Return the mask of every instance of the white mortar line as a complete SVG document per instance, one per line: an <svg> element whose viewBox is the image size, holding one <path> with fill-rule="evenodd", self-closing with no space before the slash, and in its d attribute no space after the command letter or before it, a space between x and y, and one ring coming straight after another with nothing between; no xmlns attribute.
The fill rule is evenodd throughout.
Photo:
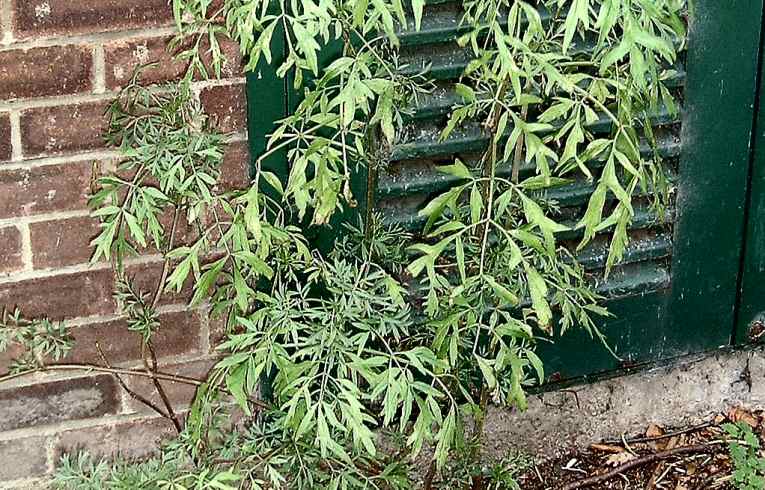
<svg viewBox="0 0 765 490"><path fill-rule="evenodd" d="M30 170L34 168L50 165L72 164L76 163L89 162L95 160L113 160L121 158L120 153L115 150L102 150L68 155L39 157L31 159L0 164L0 172L22 170Z"/></svg>
<svg viewBox="0 0 765 490"><path fill-rule="evenodd" d="M59 212L51 213L47 213L29 216L15 217L3 219L0 219L0 227L35 223L42 222L63 220L73 218L82 217L86 217L90 215L90 211L86 210L79 210L75 211Z"/></svg>
<svg viewBox="0 0 765 490"><path fill-rule="evenodd" d="M0 101L0 110L18 110L33 109L47 107L57 107L78 104L100 102L113 99L115 94L105 93L107 94L76 94L64 96L49 96L37 98L14 99L12 100Z"/></svg>
<svg viewBox="0 0 765 490"><path fill-rule="evenodd" d="M34 269L33 262L33 255L31 241L31 234L29 225L26 223L21 223L18 227L21 236L21 240L22 248L21 246L22 262L24 266L24 271L29 272Z"/></svg>
<svg viewBox="0 0 765 490"><path fill-rule="evenodd" d="M92 263L80 264L58 268L50 268L23 272L0 278L0 285L14 283L35 279L40 279L58 276L75 274L84 272L97 271L111 268L111 264L107 262ZM125 261L125 265L130 266L157 263L161 263L161 256L157 255L147 255L128 258Z"/></svg>
<svg viewBox="0 0 765 490"><path fill-rule="evenodd" d="M175 27L161 27L161 28L140 29L118 30L119 31L84 34L79 34L63 36L39 37L10 44L12 40L4 41L5 46L0 46L0 52L16 49L27 50L42 47L51 47L83 44L104 43L140 37L159 37L171 35L177 32ZM10 4L10 0L0 0L0 5ZM2 15L4 8L0 13Z"/></svg>
<svg viewBox="0 0 765 490"><path fill-rule="evenodd" d="M34 109L48 107L57 107L69 105L98 102L115 99L117 92L113 91L108 91L104 88L104 93L90 93L74 94L63 96L49 96L37 98L28 98L0 101L0 111ZM243 85L246 81L246 77L236 77L217 80L208 80L198 81L193 83L193 89L197 95L204 89L213 87ZM164 90L158 88L158 93Z"/></svg>
<svg viewBox="0 0 765 490"><path fill-rule="evenodd" d="M211 308L208 306L197 309L197 312L200 317L199 342L198 340L200 354L205 355L209 355L211 351L211 344L210 337L211 333L210 322Z"/></svg>
<svg viewBox="0 0 765 490"><path fill-rule="evenodd" d="M102 94L106 92L105 69L105 56L104 49L102 44L98 44L93 47L92 53L93 65L93 77L92 81L93 87L94 94Z"/></svg>
<svg viewBox="0 0 765 490"><path fill-rule="evenodd" d="M159 416L147 416L146 414L128 415L121 415L106 415L96 418L64 421L53 424L15 429L3 432L0 432L0 441L5 441L37 436L55 436L66 431L80 429L86 429L100 427L110 427L120 423L131 422L150 421L159 418Z"/></svg>
<svg viewBox="0 0 765 490"><path fill-rule="evenodd" d="M12 150L11 161L19 161L23 159L22 143L20 123L20 112L11 110L9 113L11 148ZM10 166L8 164L4 167Z"/></svg>
<svg viewBox="0 0 765 490"><path fill-rule="evenodd" d="M56 446L59 438L58 435L53 435L47 438L45 446L46 451L47 469L47 473L53 473L56 467L55 452Z"/></svg>

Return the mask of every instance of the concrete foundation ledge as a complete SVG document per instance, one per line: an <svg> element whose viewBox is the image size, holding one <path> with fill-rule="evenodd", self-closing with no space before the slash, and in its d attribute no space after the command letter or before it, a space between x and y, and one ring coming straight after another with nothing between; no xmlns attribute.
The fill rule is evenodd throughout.
<svg viewBox="0 0 765 490"><path fill-rule="evenodd" d="M493 407L488 413L485 425L484 454L489 459L506 454L508 450L521 450L537 457L559 457L574 449L585 447L592 443L642 431L651 423L669 427L680 427L700 423L720 412L736 406L752 409L765 409L765 347L758 347L745 350L722 351L681 359L670 365L652 368L632 374L536 395L530 396L528 410L524 412Z"/></svg>

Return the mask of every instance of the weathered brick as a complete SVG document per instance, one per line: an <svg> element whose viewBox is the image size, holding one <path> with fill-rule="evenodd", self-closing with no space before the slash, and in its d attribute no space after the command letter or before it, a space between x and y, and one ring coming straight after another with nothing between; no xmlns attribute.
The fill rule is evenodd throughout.
<svg viewBox="0 0 765 490"><path fill-rule="evenodd" d="M0 441L0 461L4 461L0 466L0 482L40 476L44 475L47 471L47 438L43 437L27 437L29 438L13 439Z"/></svg>
<svg viewBox="0 0 765 490"><path fill-rule="evenodd" d="M119 424L114 427L113 440L116 447L116 452L123 457L131 459L144 459L157 453L162 443L166 442L177 435L171 421L165 418L158 417L147 420L145 419ZM176 415L183 419L183 412L177 411Z"/></svg>
<svg viewBox="0 0 765 490"><path fill-rule="evenodd" d="M86 47L73 45L35 48L25 50L10 50L0 52L0 99L4 100L20 98L64 95L91 91L92 85L92 50Z"/></svg>
<svg viewBox="0 0 765 490"><path fill-rule="evenodd" d="M216 361L208 359L203 359L159 367L165 373L179 375L199 379L204 379ZM189 384L164 380L160 382L174 408L186 406L192 402L197 388ZM161 405L162 401L149 378L132 377L128 382L131 389L145 397L154 403ZM127 410L141 413L150 411L150 409L138 401L131 399L128 403Z"/></svg>
<svg viewBox="0 0 765 490"><path fill-rule="evenodd" d="M87 209L87 201L90 190L92 163L88 162L79 162L56 165L48 165L26 169L8 170L4 171L0 166L0 219L25 216L56 211L67 211Z"/></svg>
<svg viewBox="0 0 765 490"><path fill-rule="evenodd" d="M5 351L0 352L0 375L8 372L14 360L19 358L23 355L25 350L24 347L17 343L10 343Z"/></svg>
<svg viewBox="0 0 765 490"><path fill-rule="evenodd" d="M87 216L38 222L30 224L30 229L32 252L32 260L34 269L40 269L61 267L84 263L88 262L92 254L90 243L93 238L98 235L100 229L98 220Z"/></svg>
<svg viewBox="0 0 765 490"><path fill-rule="evenodd" d="M0 161L10 160L12 156L10 117L8 113L4 113L0 115Z"/></svg>
<svg viewBox="0 0 765 490"><path fill-rule="evenodd" d="M221 188L226 190L243 188L247 186L250 181L249 177L250 161L249 149L246 141L231 142L226 149L221 167L221 174L219 184Z"/></svg>
<svg viewBox="0 0 765 490"><path fill-rule="evenodd" d="M20 230L14 226L0 227L0 276L23 269L24 265L22 259L22 240Z"/></svg>
<svg viewBox="0 0 765 490"><path fill-rule="evenodd" d="M157 261L131 265L127 267L126 274L132 279L135 286L140 291L153 293L156 289L162 274L163 262ZM175 290L163 292L159 305L163 305L183 303L188 303L193 296L193 278L191 273L180 292L175 292Z"/></svg>
<svg viewBox="0 0 765 490"><path fill-rule="evenodd" d="M63 454L85 451L97 458L113 458L120 457L131 460L143 459L156 453L161 443L175 436L173 425L169 420L159 417L143 418L119 423L113 426L98 426L68 430L61 433L55 447L54 461L58 461Z"/></svg>
<svg viewBox="0 0 765 490"><path fill-rule="evenodd" d="M226 85L207 87L200 92L200 99L206 111L213 119L216 123L219 130L223 132L237 132L246 130L246 120L247 108L244 84L234 84L232 85Z"/></svg>
<svg viewBox="0 0 765 490"><path fill-rule="evenodd" d="M157 65L143 70L140 77L141 84L152 84L166 82L179 79L184 75L189 65L189 61L179 61L174 58L174 54L168 48L168 42L173 38L169 36L159 37L126 39L109 43L104 46L106 69L106 86L111 89L117 89L123 86L131 80L136 67L150 63L157 63ZM221 73L222 78L236 75L239 71L241 60L238 50L238 45L230 41L221 40L220 46L226 60ZM208 56L203 56L209 73L213 73ZM201 51L206 54L209 45L203 42L201 46Z"/></svg>
<svg viewBox="0 0 765 490"><path fill-rule="evenodd" d="M104 114L108 101L104 101L35 108L23 111L20 120L22 151L26 158L44 155L53 155L67 153L74 153L105 148L106 144L103 134L107 126L107 119Z"/></svg>
<svg viewBox="0 0 765 490"><path fill-rule="evenodd" d="M113 376L106 374L94 376L60 380L52 382L10 388L0 391L0 431L56 423L68 420L86 419L120 412L120 405L116 382Z"/></svg>
<svg viewBox="0 0 765 490"><path fill-rule="evenodd" d="M14 33L17 38L37 37L44 35L70 34L111 31L139 27L148 27L168 24L172 18L172 12L167 0L40 0L13 0L14 18Z"/></svg>
<svg viewBox="0 0 765 490"><path fill-rule="evenodd" d="M110 364L139 360L141 355L141 335L127 330L127 322L121 319L103 323L73 327L69 331L74 340L74 347L63 360L69 362L103 363L94 342L97 342ZM199 349L200 316L197 311L166 312L160 316L160 326L154 334L152 339L156 354L160 358L176 355L197 353Z"/></svg>
<svg viewBox="0 0 765 490"><path fill-rule="evenodd" d="M111 269L98 269L81 272L62 274L11 282L0 283L0 305L20 308L26 317L46 316L56 320L67 318L114 313L115 305L112 296L113 278Z"/></svg>

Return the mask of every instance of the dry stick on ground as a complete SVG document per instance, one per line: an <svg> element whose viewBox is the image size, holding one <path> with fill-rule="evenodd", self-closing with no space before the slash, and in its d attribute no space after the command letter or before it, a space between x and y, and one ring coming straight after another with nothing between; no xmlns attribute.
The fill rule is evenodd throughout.
<svg viewBox="0 0 765 490"><path fill-rule="evenodd" d="M639 466L675 456L687 454L704 453L714 450L713 443L681 447L644 456L626 463L606 473L576 481L568 484L561 488L561 490L574 490L588 487L603 482Z"/></svg>
<svg viewBox="0 0 765 490"><path fill-rule="evenodd" d="M628 439L625 441L632 444L652 442L680 435L694 432L718 425L713 421L705 422L705 423L690 427L684 429L666 433L659 436ZM625 442L621 439L615 440L606 441L606 444L617 444Z"/></svg>

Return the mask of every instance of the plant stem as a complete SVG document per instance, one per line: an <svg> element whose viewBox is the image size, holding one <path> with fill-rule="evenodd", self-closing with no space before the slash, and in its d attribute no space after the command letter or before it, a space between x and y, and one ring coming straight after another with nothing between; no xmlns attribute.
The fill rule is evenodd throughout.
<svg viewBox="0 0 765 490"><path fill-rule="evenodd" d="M133 398L139 402L150 408L164 418L169 418L169 415L155 404L135 391L129 388L127 384L119 374L115 373L115 377L122 388ZM100 357L107 368L111 368L111 365L102 350L98 341L96 341L95 346Z"/></svg>

